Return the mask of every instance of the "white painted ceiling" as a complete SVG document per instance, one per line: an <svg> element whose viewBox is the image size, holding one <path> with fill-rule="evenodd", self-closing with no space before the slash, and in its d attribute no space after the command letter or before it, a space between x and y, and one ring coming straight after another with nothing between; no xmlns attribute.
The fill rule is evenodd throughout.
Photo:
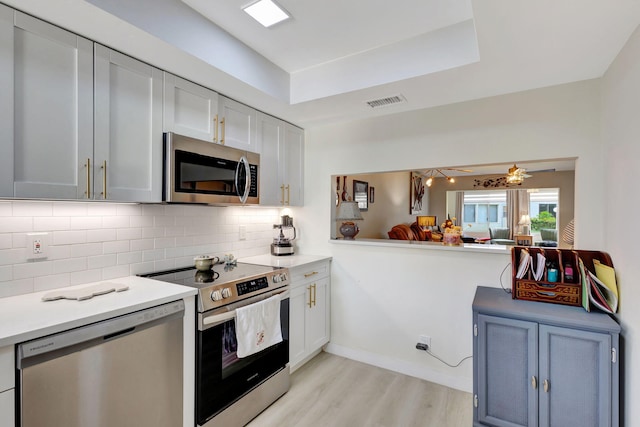
<svg viewBox="0 0 640 427"><path fill-rule="evenodd" d="M241 83L212 88L241 101L305 127L328 122L355 119L443 105L548 86L601 77L640 22L640 0L276 0L293 16L292 20L265 29L241 10L250 0L85 0L236 78ZM214 55L207 51L215 47L216 41L196 33L202 26L199 19L224 30L256 56L245 61L223 50ZM407 102L371 110L365 101L401 94ZM197 82L206 81L195 73L188 77ZM134 7L140 9L127 15L126 10ZM188 9L189 13L175 13L179 8Z"/></svg>

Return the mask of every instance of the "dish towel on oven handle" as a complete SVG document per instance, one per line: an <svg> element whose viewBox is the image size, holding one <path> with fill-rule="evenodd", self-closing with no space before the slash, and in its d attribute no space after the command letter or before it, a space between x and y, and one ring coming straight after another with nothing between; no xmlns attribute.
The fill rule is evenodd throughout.
<svg viewBox="0 0 640 427"><path fill-rule="evenodd" d="M275 295L265 300L243 307L236 309L236 319L237 357L241 358L246 357L259 352L271 346L283 341L281 328L280 315L280 295Z"/></svg>

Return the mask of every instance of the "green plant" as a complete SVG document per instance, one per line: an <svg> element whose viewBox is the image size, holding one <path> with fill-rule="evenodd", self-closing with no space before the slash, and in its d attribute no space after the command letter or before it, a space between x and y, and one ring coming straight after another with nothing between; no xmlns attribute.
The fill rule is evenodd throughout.
<svg viewBox="0 0 640 427"><path fill-rule="evenodd" d="M556 219L551 213L547 212L540 212L538 216L531 219L531 224L532 230L549 229L556 229Z"/></svg>

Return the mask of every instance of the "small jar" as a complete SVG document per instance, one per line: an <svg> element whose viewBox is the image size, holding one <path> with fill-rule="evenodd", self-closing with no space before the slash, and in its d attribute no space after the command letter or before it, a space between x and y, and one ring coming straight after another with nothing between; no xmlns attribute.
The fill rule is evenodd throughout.
<svg viewBox="0 0 640 427"><path fill-rule="evenodd" d="M566 263L564 267L564 273L565 281L568 282L573 282L574 279L573 268L570 264Z"/></svg>

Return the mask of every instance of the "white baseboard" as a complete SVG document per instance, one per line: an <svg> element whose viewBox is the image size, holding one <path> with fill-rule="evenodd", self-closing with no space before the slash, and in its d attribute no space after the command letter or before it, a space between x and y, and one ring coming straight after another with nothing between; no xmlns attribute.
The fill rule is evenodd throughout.
<svg viewBox="0 0 640 427"><path fill-rule="evenodd" d="M462 378L445 374L429 369L423 365L419 365L377 354L341 346L330 343L324 348L326 352L353 360L382 368L442 385L448 387L466 392L472 393L473 387L473 382L471 378ZM470 361L464 363L472 363Z"/></svg>

